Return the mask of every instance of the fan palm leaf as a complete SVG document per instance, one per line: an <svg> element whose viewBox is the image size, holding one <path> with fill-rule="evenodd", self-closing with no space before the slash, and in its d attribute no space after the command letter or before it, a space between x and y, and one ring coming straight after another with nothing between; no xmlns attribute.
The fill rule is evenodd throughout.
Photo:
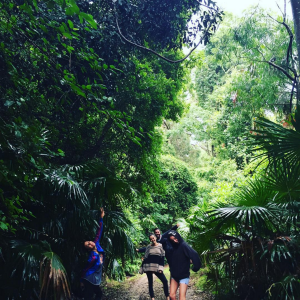
<svg viewBox="0 0 300 300"><path fill-rule="evenodd" d="M70 295L70 291L65 269L59 257L52 251L49 243L45 242L39 242L34 244L21 240L11 240L11 248L13 249L15 258L12 274L13 277L17 272L20 277L24 287L28 288L30 281L36 282L40 280L41 285L40 294L40 298L44 299L48 299L49 293L57 299L67 299Z"/></svg>
<svg viewBox="0 0 300 300"><path fill-rule="evenodd" d="M260 230L267 229L274 229L274 227L278 218L279 211L276 206L269 206L277 192L270 190L263 181L258 178L247 182L237 193L234 197L236 205L235 206L222 203L215 209L208 212L212 222L215 226L216 230L221 230L225 232L228 230L233 229L237 232L244 231Z"/></svg>
<svg viewBox="0 0 300 300"><path fill-rule="evenodd" d="M247 181L239 190L234 196L234 202L239 206L260 206L264 207L275 197L276 193L277 192L271 189L270 189L268 185L266 185L264 178L263 178L257 177L259 178L252 179Z"/></svg>
<svg viewBox="0 0 300 300"><path fill-rule="evenodd" d="M268 188L276 192L278 194L275 198L276 202L286 203L290 201L294 201L299 199L300 191L300 164L292 166L288 165L290 164L284 159L278 160L279 164L277 166L276 170L268 172L264 178L264 182Z"/></svg>
<svg viewBox="0 0 300 300"><path fill-rule="evenodd" d="M124 199L131 199L131 194L136 191L130 184L110 170L99 160L95 160L86 164L78 165L64 165L56 172L60 175L54 182L55 186L59 186L60 192L67 185L67 190L69 190L68 196L78 197L82 200L84 205L86 203L87 199L92 206L97 205L98 207L100 202L115 206Z"/></svg>
<svg viewBox="0 0 300 300"><path fill-rule="evenodd" d="M289 165L293 166L298 164L300 160L300 132L292 129L288 129L265 118L260 117L256 120L256 124L261 128L254 131L258 134L254 136L253 146L255 146L253 150L261 152L255 156L257 158L261 158L268 159L271 166L276 166L283 157L287 162L288 160Z"/></svg>
<svg viewBox="0 0 300 300"><path fill-rule="evenodd" d="M245 206L239 207L226 207L215 210L211 212L210 216L215 218L213 222L217 223L216 228L219 228L223 230L234 228L237 230L238 228L243 227L247 230L251 231L252 229L263 228L273 229L275 226L274 218L276 221L277 217L270 209L264 207L254 206L249 207Z"/></svg>
<svg viewBox="0 0 300 300"><path fill-rule="evenodd" d="M13 250L13 254L14 259L13 263L12 276L16 276L20 277L22 286L24 287L30 284L31 281L38 281L39 277L38 275L39 271L39 263L42 257L42 254L44 250L43 245L39 244L32 244L27 242L23 240L12 240L10 243L11 247Z"/></svg>

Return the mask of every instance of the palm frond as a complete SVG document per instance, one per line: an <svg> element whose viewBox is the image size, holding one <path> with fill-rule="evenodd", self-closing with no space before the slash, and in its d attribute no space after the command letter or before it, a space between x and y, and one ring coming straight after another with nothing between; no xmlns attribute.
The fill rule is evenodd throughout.
<svg viewBox="0 0 300 300"><path fill-rule="evenodd" d="M300 283L299 279L295 277L290 275L285 277L279 282L273 283L268 290L269 296L270 299L274 299L275 300L279 299L290 300L296 300L300 298Z"/></svg>
<svg viewBox="0 0 300 300"><path fill-rule="evenodd" d="M59 257L53 252L43 252L43 258L40 264L40 283L41 287L40 294L40 299L47 299L54 296L55 299L70 299L71 295L69 285L67 278L66 271ZM52 292L49 296L49 290Z"/></svg>
<svg viewBox="0 0 300 300"><path fill-rule="evenodd" d="M280 203L282 202L276 203L270 203L269 206L273 208L271 209L275 209L280 212L279 215L279 223L280 223L283 230L283 231L290 232L292 228L298 227L298 223L300 218L300 202L298 201L290 201L286 203Z"/></svg>
<svg viewBox="0 0 300 300"><path fill-rule="evenodd" d="M238 206L260 206L265 207L276 195L276 191L272 190L269 186L265 184L265 182L263 178L254 178L256 179L249 180L244 184L234 196L235 204L236 202Z"/></svg>
<svg viewBox="0 0 300 300"><path fill-rule="evenodd" d="M41 285L40 298L47 299L50 291L52 297L54 295L59 299L67 299L70 295L69 286L66 275L66 271L60 259L51 249L50 245L45 241L32 244L22 240L11 240L11 247L14 251L15 261L12 276L16 273L20 276L24 289L30 281L36 282L40 281Z"/></svg>
<svg viewBox="0 0 300 300"><path fill-rule="evenodd" d="M214 218L212 222L216 224L216 228L224 230L235 229L235 230L240 229L248 230L250 231L255 230L270 229L274 229L278 217L274 210L265 207L255 206L242 206L240 207L226 207L211 211L210 216Z"/></svg>
<svg viewBox="0 0 300 300"><path fill-rule="evenodd" d="M12 276L15 276L15 274L21 278L21 283L24 287L32 281L39 281L39 264L41 260L44 249L42 244L38 243L34 244L29 243L23 240L12 240L10 243L13 250L14 256L15 258L13 264ZM21 274L19 273L21 270Z"/></svg>
<svg viewBox="0 0 300 300"><path fill-rule="evenodd" d="M284 158L292 166L298 164L300 160L300 132L290 129L285 128L281 125L275 123L265 118L261 117L257 119L256 123L260 128L254 131L258 134L254 138L253 146L255 147L252 151L261 151L261 153L257 154L255 158L261 158L268 159L270 165L275 166L280 162L278 161Z"/></svg>
<svg viewBox="0 0 300 300"><path fill-rule="evenodd" d="M264 178L264 182L267 187L277 193L275 200L277 202L286 203L290 201L294 201L299 199L300 191L300 164L295 165L290 167L289 163L284 159L280 159L282 160L278 160L279 163L274 171L268 172Z"/></svg>
<svg viewBox="0 0 300 300"><path fill-rule="evenodd" d="M107 225L106 236L110 236L110 240L106 246L106 251L111 252L114 256L119 258L130 257L132 258L136 255L135 248L130 236L127 232L128 231L132 232L132 225L130 221L126 219L123 213L114 211L108 213L106 217L106 227Z"/></svg>
<svg viewBox="0 0 300 300"><path fill-rule="evenodd" d="M68 173L66 173L59 169L48 169L44 171L44 179L47 183L52 185L54 187L54 191L58 193L66 194L68 198L79 200L78 202L82 205L85 206L89 205L88 204L88 199L85 191L82 187L79 181L77 180Z"/></svg>
<svg viewBox="0 0 300 300"><path fill-rule="evenodd" d="M251 227L251 232L255 227L255 230L268 229L274 228L279 212L277 208L269 205L272 201L276 194L276 192L270 189L260 178L246 182L234 196L234 201L238 205L230 205L223 203L219 203L218 207L208 212L211 222L216 226L216 230L225 230L234 229L239 231L242 230L249 230Z"/></svg>

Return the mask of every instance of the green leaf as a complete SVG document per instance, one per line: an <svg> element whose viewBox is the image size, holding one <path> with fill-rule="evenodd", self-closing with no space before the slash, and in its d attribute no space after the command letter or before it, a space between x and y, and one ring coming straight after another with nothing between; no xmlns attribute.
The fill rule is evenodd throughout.
<svg viewBox="0 0 300 300"><path fill-rule="evenodd" d="M58 150L60 156L65 156L65 154L63 150L59 149Z"/></svg>
<svg viewBox="0 0 300 300"><path fill-rule="evenodd" d="M15 102L8 100L3 104L8 107L9 107L14 104L14 103Z"/></svg>
<svg viewBox="0 0 300 300"><path fill-rule="evenodd" d="M133 138L132 140L133 142L141 147L142 147L142 146L136 138Z"/></svg>
<svg viewBox="0 0 300 300"><path fill-rule="evenodd" d="M37 0L33 0L33 3L35 8L37 12L39 11L37 3Z"/></svg>
<svg viewBox="0 0 300 300"><path fill-rule="evenodd" d="M69 39L72 39L73 38L72 35L66 32L63 32L63 36Z"/></svg>
<svg viewBox="0 0 300 300"><path fill-rule="evenodd" d="M7 223L4 223L0 221L0 229L4 230L8 230L8 228Z"/></svg>
<svg viewBox="0 0 300 300"><path fill-rule="evenodd" d="M66 8L66 12L65 10L66 15L71 16L75 14L79 14L80 13L80 9L79 8L75 2L76 1L69 1L69 4L70 6Z"/></svg>
<svg viewBox="0 0 300 300"><path fill-rule="evenodd" d="M65 12L67 16L72 16L74 14L74 10L72 8L68 7Z"/></svg>
<svg viewBox="0 0 300 300"><path fill-rule="evenodd" d="M74 25L72 21L70 20L68 20L69 27L72 29L74 28Z"/></svg>
<svg viewBox="0 0 300 300"><path fill-rule="evenodd" d="M83 13L85 12L80 12L80 16L85 20L95 29L97 29L97 24L93 18L93 16L89 14Z"/></svg>
<svg viewBox="0 0 300 300"><path fill-rule="evenodd" d="M73 91L77 92L77 94L82 96L85 97L86 97L86 95L79 87L74 84L70 83L70 85L73 90Z"/></svg>

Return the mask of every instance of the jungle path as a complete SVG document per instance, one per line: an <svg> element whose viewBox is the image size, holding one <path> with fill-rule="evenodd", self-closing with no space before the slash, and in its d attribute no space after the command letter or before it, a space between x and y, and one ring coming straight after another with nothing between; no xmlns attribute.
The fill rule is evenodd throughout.
<svg viewBox="0 0 300 300"><path fill-rule="evenodd" d="M103 300L146 300L150 299L148 288L148 282L146 274L139 275L132 278L128 278L123 282L121 282L114 286L109 283L103 288ZM202 300L209 300L213 299L212 296L207 293L196 290L195 283L192 279L189 284L186 300L195 300L197 299ZM162 284L154 274L154 288L155 300L164 300L166 299L164 295L163 290ZM169 273L166 267L165 269L165 274L168 280L170 279Z"/></svg>

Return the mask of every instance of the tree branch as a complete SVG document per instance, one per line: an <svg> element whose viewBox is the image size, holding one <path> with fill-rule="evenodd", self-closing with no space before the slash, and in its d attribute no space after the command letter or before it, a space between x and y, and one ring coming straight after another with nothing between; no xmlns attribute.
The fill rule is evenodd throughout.
<svg viewBox="0 0 300 300"><path fill-rule="evenodd" d="M292 88L290 99L290 114L292 111L292 102L294 90L296 84L297 78L297 76L295 76Z"/></svg>
<svg viewBox="0 0 300 300"><path fill-rule="evenodd" d="M134 46L152 53L157 56L166 61L170 63L179 63L183 61L188 58L191 54L202 42L208 32L212 26L213 22L210 22L210 23L209 27L205 30L204 34L200 39L200 40L192 50L183 58L175 61L167 58L161 55L155 51L151 49L135 43L135 42L128 40L122 33L119 26L116 8L115 4L114 6L115 14L117 27L119 34L123 40L124 40L128 43ZM215 15L213 20L210 21L212 21L216 19L216 15Z"/></svg>
<svg viewBox="0 0 300 300"><path fill-rule="evenodd" d="M288 25L285 22L285 16L284 18L284 22L280 22L273 18L272 16L268 15L268 16L276 22L284 26L286 29L289 35L290 39L289 45L287 51L286 63L288 67L289 61L290 52L292 51L292 45L293 39L294 37L292 32Z"/></svg>
<svg viewBox="0 0 300 300"><path fill-rule="evenodd" d="M266 62L270 65L279 70L284 74L291 80L294 81L294 78L286 71L281 67L269 61L264 61Z"/></svg>
<svg viewBox="0 0 300 300"><path fill-rule="evenodd" d="M262 52L257 48L256 49L262 56L264 60L261 62L266 62L270 65L279 70L284 74L292 81L294 81L294 78L285 70L281 67L277 65L270 61L267 61Z"/></svg>

